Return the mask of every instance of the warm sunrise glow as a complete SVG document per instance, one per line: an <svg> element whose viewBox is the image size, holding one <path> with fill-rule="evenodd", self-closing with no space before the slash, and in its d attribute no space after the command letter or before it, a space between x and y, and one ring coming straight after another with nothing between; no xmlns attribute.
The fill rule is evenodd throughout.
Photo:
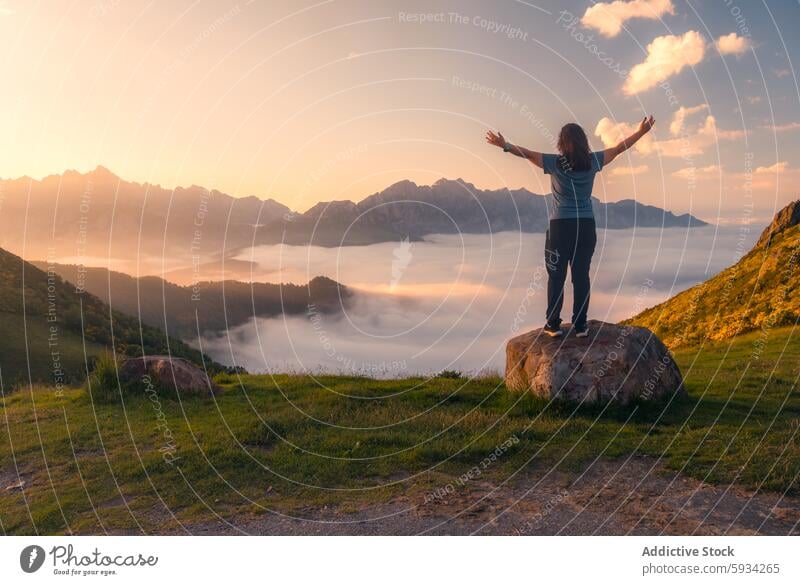
<svg viewBox="0 0 800 585"><path fill-rule="evenodd" d="M590 130L635 124L646 111L660 120L650 147L641 144L642 159L626 166L639 169L646 164L650 171L607 175L597 195L608 200L629 198L713 219L721 208L719 178L704 174L693 188L676 172L688 165L681 157L681 136L670 133L669 124L682 110L704 108L707 113L686 119L698 133L686 154L697 167L719 166L730 173L744 172L745 152L754 152L756 167L788 161L778 175L798 169L797 95L783 43L796 45L798 39L759 35L768 22L748 21L746 31L726 12L699 5L701 18L678 19L672 1L599 3L587 10L581 2L535 7L512 3L493 8L491 19L480 2L432 10L427 19L408 8L379 3L230 2L149 4L121 2L85 2L44 5L9 1L0 19L6 50L0 66L4 87L0 98L5 124L0 139L0 175L41 177L71 168L87 171L102 163L125 179L167 186L199 184L238 196L273 197L300 212L326 199L359 199L403 178L427 185L441 177L462 178L484 188L524 186L537 193L548 190L538 173L486 147L482 136L487 128L498 128L514 141L543 150L554 150L550 139L565 121L576 120ZM789 181L776 181L777 187L760 190L756 204L766 216L792 196ZM740 208L745 203L733 184L726 192L725 208ZM603 133L591 138L595 149L608 144Z"/></svg>

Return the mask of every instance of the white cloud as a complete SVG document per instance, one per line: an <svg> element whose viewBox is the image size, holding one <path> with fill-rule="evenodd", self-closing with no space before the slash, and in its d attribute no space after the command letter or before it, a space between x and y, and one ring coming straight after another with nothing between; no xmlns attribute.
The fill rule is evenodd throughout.
<svg viewBox="0 0 800 585"><path fill-rule="evenodd" d="M762 166L755 168L754 174L759 175L768 175L779 174L785 172L789 169L789 165L787 161L779 161L767 167Z"/></svg>
<svg viewBox="0 0 800 585"><path fill-rule="evenodd" d="M800 122L789 122L789 123L774 125L762 125L761 128L769 130L775 132L784 132L796 130L800 129Z"/></svg>
<svg viewBox="0 0 800 585"><path fill-rule="evenodd" d="M720 140L736 140L745 136L745 132L736 130L722 130L717 127L715 116L707 115L703 123L683 131L680 137L655 142L652 148L662 156L671 157L697 156L703 154L707 148L715 144Z"/></svg>
<svg viewBox="0 0 800 585"><path fill-rule="evenodd" d="M744 181L742 187L751 189L755 191L768 191L772 192L781 191L789 191L793 193L800 178L800 169L790 167L788 161L780 161L768 166L761 166L756 168L749 177L745 174L740 174L740 178Z"/></svg>
<svg viewBox="0 0 800 585"><path fill-rule="evenodd" d="M693 66L701 62L705 55L706 42L697 31L689 31L682 35L668 35L655 38L647 47L647 55L645 61L634 66L629 73L623 85L623 92L627 95L634 95L652 88L669 77L678 73L688 66Z"/></svg>
<svg viewBox="0 0 800 585"><path fill-rule="evenodd" d="M703 105L680 109L676 112L670 125L670 131L674 138L656 140L653 132L646 135L633 147L644 156L655 153L665 157L681 157L701 155L708 147L713 145L719 140L733 140L741 138L746 134L742 131L732 130L722 130L717 128L715 116L707 115L702 123L687 127L686 122L690 115L704 110L707 106ZM637 125L622 122L616 123L605 116L599 121L594 133L601 139L605 147L615 146L623 139L636 131Z"/></svg>
<svg viewBox="0 0 800 585"><path fill-rule="evenodd" d="M637 166L615 166L610 172L610 176L618 177L621 176L630 176L642 174L648 171L650 168L646 165L639 165Z"/></svg>
<svg viewBox="0 0 800 585"><path fill-rule="evenodd" d="M750 40L745 37L742 37L733 32L726 35L722 36L717 39L715 43L718 51L723 55L739 55L745 53L751 46Z"/></svg>
<svg viewBox="0 0 800 585"><path fill-rule="evenodd" d="M587 9L581 20L583 26L597 30L602 36L613 37L620 33L625 22L634 18L657 19L666 14L674 14L674 7L671 0L616 0L612 2L600 2Z"/></svg>
<svg viewBox="0 0 800 585"><path fill-rule="evenodd" d="M672 173L673 176L689 181L721 177L722 168L718 165L709 165L704 167L688 167L680 169Z"/></svg>
<svg viewBox="0 0 800 585"><path fill-rule="evenodd" d="M767 166L760 166L748 173L739 172L732 175L736 182L735 186L737 189L772 194L779 194L788 198L796 199L796 191L797 185L800 181L800 168L793 167L786 161L779 161Z"/></svg>
<svg viewBox="0 0 800 585"><path fill-rule="evenodd" d="M717 165L712 165L701 167L688 167L680 169L672 173L674 177L692 182L705 180L724 183L726 187L730 184L732 188L739 190L746 190L754 192L778 194L796 199L796 186L800 180L800 169L793 167L786 161L779 161L767 166L759 166L748 173L742 172L730 172Z"/></svg>
<svg viewBox="0 0 800 585"><path fill-rule="evenodd" d="M782 69L773 69L774 74L779 78L791 76L791 70L784 68L780 68Z"/></svg>
<svg viewBox="0 0 800 585"><path fill-rule="evenodd" d="M688 108L683 106L680 107L678 111L674 114L673 119L670 125L670 133L675 136L679 135L684 125L685 119L695 113L708 109L708 104L700 104L700 105Z"/></svg>

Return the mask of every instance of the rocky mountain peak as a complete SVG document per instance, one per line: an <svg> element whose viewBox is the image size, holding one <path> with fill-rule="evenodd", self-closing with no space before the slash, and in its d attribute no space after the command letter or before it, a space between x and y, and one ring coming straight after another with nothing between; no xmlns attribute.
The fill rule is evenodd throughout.
<svg viewBox="0 0 800 585"><path fill-rule="evenodd" d="M338 200L336 201L328 201L318 203L305 212L303 216L310 219L316 219L323 216L328 220L345 219L350 219L359 212L354 202L347 200Z"/></svg>
<svg viewBox="0 0 800 585"><path fill-rule="evenodd" d="M773 220L762 233L755 247L769 246L776 235L796 225L800 224L800 200L795 200L787 205L776 214Z"/></svg>

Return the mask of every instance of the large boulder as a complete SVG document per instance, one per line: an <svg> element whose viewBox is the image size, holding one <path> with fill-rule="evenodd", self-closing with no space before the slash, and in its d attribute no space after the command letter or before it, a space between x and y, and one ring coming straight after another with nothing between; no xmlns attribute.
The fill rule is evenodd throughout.
<svg viewBox="0 0 800 585"><path fill-rule="evenodd" d="M589 337L578 339L568 327L562 327L563 337L549 337L540 328L511 339L507 344L505 381L508 388L514 391L529 391L546 398L591 403L604 403L610 401L626 404L634 400L654 400L684 391L680 372L669 351L653 333L645 328L594 321L589 321Z"/></svg>
<svg viewBox="0 0 800 585"><path fill-rule="evenodd" d="M119 371L120 381L123 383L148 384L148 380L155 387L175 389L181 395L192 395L207 396L218 393L220 389L203 370L185 359L166 355L152 355L127 359L121 365Z"/></svg>

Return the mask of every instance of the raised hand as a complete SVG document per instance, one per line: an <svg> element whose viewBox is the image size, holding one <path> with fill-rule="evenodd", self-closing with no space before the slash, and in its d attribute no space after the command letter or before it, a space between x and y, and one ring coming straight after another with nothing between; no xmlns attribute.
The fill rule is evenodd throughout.
<svg viewBox="0 0 800 585"><path fill-rule="evenodd" d="M652 115L648 117L646 115L641 122L639 128L639 133L645 134L651 130L655 123L654 117Z"/></svg>
<svg viewBox="0 0 800 585"><path fill-rule="evenodd" d="M604 151L604 166L609 164L618 156L630 148L653 128L655 121L654 116L645 116L642 120L637 131L624 139L614 147L608 148Z"/></svg>
<svg viewBox="0 0 800 585"><path fill-rule="evenodd" d="M486 140L488 143L501 148L505 148L506 142L502 134L498 132L496 135L493 131L488 131L486 135Z"/></svg>

